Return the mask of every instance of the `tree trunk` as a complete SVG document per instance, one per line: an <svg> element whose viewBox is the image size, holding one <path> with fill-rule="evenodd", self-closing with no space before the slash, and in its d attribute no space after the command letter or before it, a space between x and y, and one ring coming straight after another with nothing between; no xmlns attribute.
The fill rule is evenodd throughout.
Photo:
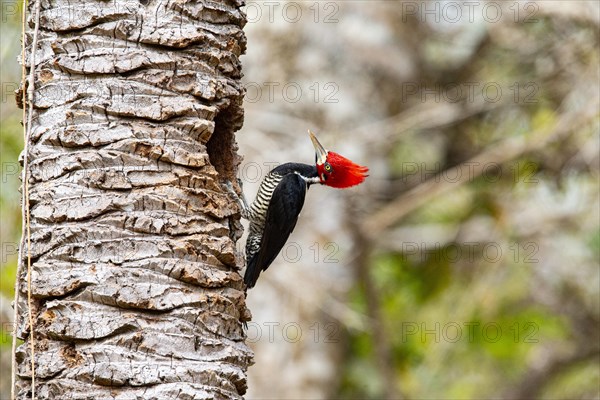
<svg viewBox="0 0 600 400"><path fill-rule="evenodd" d="M35 80L31 133L28 152L31 229L31 281L35 363L35 393L37 399L168 399L239 398L246 392L246 370L252 359L241 324L249 318L235 242L241 234L238 208L222 185L235 179L239 161L234 135L243 122L240 55L245 51L243 1L90 1L42 0L37 45L32 47L35 14L29 18L26 57L27 66L36 51ZM17 398L31 398L31 331L28 320L26 251L23 251L16 334L25 341L17 351Z"/></svg>

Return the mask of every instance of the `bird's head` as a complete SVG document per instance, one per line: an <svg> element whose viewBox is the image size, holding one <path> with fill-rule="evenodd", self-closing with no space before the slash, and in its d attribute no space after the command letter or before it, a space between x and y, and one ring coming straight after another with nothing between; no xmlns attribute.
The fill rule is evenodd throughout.
<svg viewBox="0 0 600 400"><path fill-rule="evenodd" d="M363 182L367 176L368 168L354 163L350 160L334 152L326 150L320 143L313 133L309 130L309 134L315 148L316 154L316 167L321 184L337 188L345 188L357 185Z"/></svg>

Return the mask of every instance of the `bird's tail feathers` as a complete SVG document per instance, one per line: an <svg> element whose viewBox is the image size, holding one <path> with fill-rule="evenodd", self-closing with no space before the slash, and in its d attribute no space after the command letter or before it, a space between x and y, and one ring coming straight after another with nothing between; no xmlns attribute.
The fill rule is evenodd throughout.
<svg viewBox="0 0 600 400"><path fill-rule="evenodd" d="M247 268L244 277L244 281L248 289L254 287L261 272L261 268L258 268L256 264L257 258L255 254L249 261L248 259Z"/></svg>

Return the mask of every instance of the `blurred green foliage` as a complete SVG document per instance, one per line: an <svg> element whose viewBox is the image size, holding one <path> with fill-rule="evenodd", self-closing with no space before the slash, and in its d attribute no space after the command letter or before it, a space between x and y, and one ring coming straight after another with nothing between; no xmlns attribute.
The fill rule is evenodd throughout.
<svg viewBox="0 0 600 400"><path fill-rule="evenodd" d="M525 388L533 359L545 353L558 357L572 349L581 328L567 310L560 310L560 305L568 295L569 276L552 276L552 256L541 248L547 240L568 249L572 243L565 236L585 243L590 253L579 253L560 261L591 274L590 285L597 284L600 242L597 220L582 229L580 223L597 203L579 199L580 208L562 220L557 217L567 206L569 196L577 196L565 182L588 187L597 200L598 169L569 163L583 143L589 143L598 132L598 120L585 128L538 151L530 152L435 199L406 217L400 226L415 228L434 225L455 232L456 238L427 248L419 243L417 252L412 248L381 249L372 254L368 269L378 295L384 330L390 341L392 365L388 366L397 378L399 391L408 398L437 398L470 399L502 397L505 388ZM407 190L509 137L528 139L531 133L556 126L562 104L569 89L556 80L558 76L572 83L579 64L590 58L597 65L598 47L573 47L572 52L583 56L552 74L540 73L540 60L554 57L541 49L547 44L584 36L597 45L597 37L590 38L591 26L578 26L549 18L538 18L537 22L513 27L512 32L523 41L523 51L516 43L509 46L488 39L473 56L471 62L451 76L461 76L459 82L498 82L523 82L519 93L510 104L438 130L416 129L404 133L389 152L387 160L394 179ZM368 328L364 331L351 331L346 368L341 382L339 398L376 399L385 397L385 383L378 374L375 336ZM548 377L538 395L544 398L599 398L600 372L597 355L582 363L574 362L548 372ZM427 57L443 60L447 37L424 30L420 33L427 36ZM472 221L488 221L489 227L473 248L457 238L478 223ZM366 313L366 292L360 284L351 294L351 306L359 313ZM597 325L597 293L589 299L586 323ZM428 78L433 82L443 82L448 70L427 69ZM522 222L515 218L515 208L529 202L530 211L523 211ZM543 221L533 218L536 210L547 215ZM503 252L498 258L489 250L497 247ZM585 298L587 289L576 287L575 291ZM587 340L598 341L597 328ZM486 248L486 240L495 245ZM584 307L576 302L571 307Z"/></svg>
<svg viewBox="0 0 600 400"><path fill-rule="evenodd" d="M0 26L0 62L2 66L0 73L0 80L2 84L2 99L0 103L0 162L1 170L0 193L0 240L2 244L0 270L0 300L3 309L0 315L0 350L5 356L10 351L11 339L10 335L12 315L6 315L12 311L11 304L14 294L14 286L17 267L17 245L20 238L21 228L20 187L20 166L17 161L23 146L21 118L21 111L16 105L13 90L17 87L20 80L20 66L17 62L17 58L20 53L20 7L11 7L18 2L7 1L2 3L2 20ZM5 380L9 380L9 374L3 374L0 384L0 389L6 387ZM4 371L11 368L7 365L1 364L0 369ZM2 357L1 363L8 362L11 357ZM15 12L5 12L14 8Z"/></svg>

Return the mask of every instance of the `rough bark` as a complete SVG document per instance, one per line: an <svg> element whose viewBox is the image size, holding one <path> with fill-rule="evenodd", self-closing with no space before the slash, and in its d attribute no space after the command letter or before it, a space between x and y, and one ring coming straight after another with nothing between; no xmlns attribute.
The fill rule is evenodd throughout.
<svg viewBox="0 0 600 400"><path fill-rule="evenodd" d="M35 50L28 35L27 64L32 50L36 52L34 110L29 152L31 229L32 285L35 339L36 393L37 399L168 399L239 398L246 390L246 370L253 357L245 343L242 322L249 318L240 271L242 263L234 244L241 234L238 209L222 185L234 179L239 162L233 133L241 127L243 118L240 56L244 50L242 1L90 1L73 3L62 0L44 0L41 4L39 43ZM25 269L21 277L17 333L26 342L18 348L17 398L30 398L31 378Z"/></svg>

